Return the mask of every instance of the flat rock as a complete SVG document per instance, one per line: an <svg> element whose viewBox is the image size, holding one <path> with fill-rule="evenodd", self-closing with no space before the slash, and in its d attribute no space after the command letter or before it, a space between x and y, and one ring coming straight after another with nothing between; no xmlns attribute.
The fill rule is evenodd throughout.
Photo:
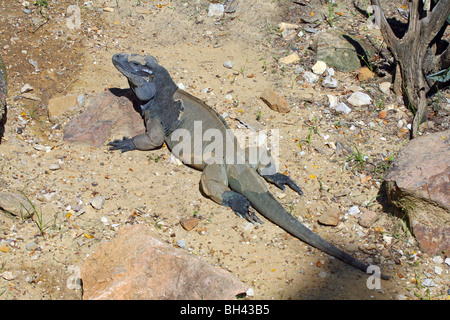
<svg viewBox="0 0 450 320"><path fill-rule="evenodd" d="M64 141L71 143L78 143L94 147L104 146L107 140L120 139L124 136L131 137L145 132L145 127L141 115L135 110L132 100L131 90L123 89L111 89L98 94L86 101L86 105L83 112L68 122L64 129Z"/></svg>
<svg viewBox="0 0 450 320"><path fill-rule="evenodd" d="M422 250L431 254L437 254L443 251L450 252L450 134L450 130L435 133L413 139L404 147L397 156L385 179L386 189L389 202L405 212L412 230Z"/></svg>
<svg viewBox="0 0 450 320"><path fill-rule="evenodd" d="M359 224L362 226L367 228L371 226L378 218L378 216L376 212L371 210L363 210L362 214L361 215L358 220Z"/></svg>
<svg viewBox="0 0 450 320"><path fill-rule="evenodd" d="M330 209L326 211L318 218L318 222L323 225L333 226L337 226L339 222L340 212L341 211L337 208L330 208Z"/></svg>
<svg viewBox="0 0 450 320"><path fill-rule="evenodd" d="M81 269L81 275L83 286L83 299L104 299L121 300L126 299L191 300L197 299L210 300L235 299L236 295L247 292L248 287L231 274L208 264L194 256L157 239L149 227L144 225L135 225L122 228L116 237L109 241L103 241L99 246L84 262Z"/></svg>
<svg viewBox="0 0 450 320"><path fill-rule="evenodd" d="M184 218L180 220L180 223L185 230L189 231L191 230L198 225L199 221L199 219L197 218Z"/></svg>
<svg viewBox="0 0 450 320"><path fill-rule="evenodd" d="M300 56L295 52L289 55L279 59L279 62L283 64L291 64L300 61Z"/></svg>
<svg viewBox="0 0 450 320"><path fill-rule="evenodd" d="M286 113L290 112L290 110L288 102L282 97L270 89L266 89L261 93L260 98L273 110L282 113Z"/></svg>
<svg viewBox="0 0 450 320"><path fill-rule="evenodd" d="M33 207L32 206L25 196L19 193L12 193L2 192L0 195L0 211L4 211L5 213L20 217L26 218L30 218L34 213Z"/></svg>
<svg viewBox="0 0 450 320"><path fill-rule="evenodd" d="M363 40L346 35L345 32L334 28L335 29L329 29L325 31L316 33L314 37L312 46L316 56L316 60L324 61L326 64L334 67L339 70L347 72L358 70L361 66L361 62L358 55L363 52L371 58L374 54L374 50L368 43Z"/></svg>

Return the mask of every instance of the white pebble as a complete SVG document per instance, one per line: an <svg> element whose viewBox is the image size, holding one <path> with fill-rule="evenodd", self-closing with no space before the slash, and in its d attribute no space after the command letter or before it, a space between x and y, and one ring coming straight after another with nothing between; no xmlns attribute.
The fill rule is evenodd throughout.
<svg viewBox="0 0 450 320"><path fill-rule="evenodd" d="M102 208L105 201L105 198L101 196L97 196L93 198L90 203L92 207L98 210L100 210Z"/></svg>

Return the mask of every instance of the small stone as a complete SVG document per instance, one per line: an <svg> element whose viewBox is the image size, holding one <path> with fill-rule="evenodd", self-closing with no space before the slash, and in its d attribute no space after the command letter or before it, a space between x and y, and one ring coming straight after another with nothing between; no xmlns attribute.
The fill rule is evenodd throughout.
<svg viewBox="0 0 450 320"><path fill-rule="evenodd" d="M313 83L318 82L319 78L319 76L315 74L314 73L309 71L305 71L303 75L303 78L309 83Z"/></svg>
<svg viewBox="0 0 450 320"><path fill-rule="evenodd" d="M379 84L379 88L381 92L385 94L389 94L390 89L391 85L391 83L389 82L383 82Z"/></svg>
<svg viewBox="0 0 450 320"><path fill-rule="evenodd" d="M433 282L433 280L432 279L426 278L422 283L422 285L428 287L433 287L437 285Z"/></svg>
<svg viewBox="0 0 450 320"><path fill-rule="evenodd" d="M320 75L321 75L326 71L327 67L326 63L322 61L317 61L313 67L312 66L312 70L315 74Z"/></svg>
<svg viewBox="0 0 450 320"><path fill-rule="evenodd" d="M180 223L183 228L188 231L190 231L199 224L199 219L195 218L184 218L180 220Z"/></svg>
<svg viewBox="0 0 450 320"><path fill-rule="evenodd" d="M356 206L353 206L349 209L348 214L351 215L355 216L356 215L360 213L361 212L359 208L357 207L359 206L354 205Z"/></svg>
<svg viewBox="0 0 450 320"><path fill-rule="evenodd" d="M21 88L20 93L25 93L33 90L33 86L32 88L28 83L26 84Z"/></svg>
<svg viewBox="0 0 450 320"><path fill-rule="evenodd" d="M50 171L51 169L52 171L61 169L60 165L58 164L51 164L49 167Z"/></svg>
<svg viewBox="0 0 450 320"><path fill-rule="evenodd" d="M290 110L289 105L285 99L270 89L266 89L261 93L260 98L273 110L282 113L286 113L290 112Z"/></svg>
<svg viewBox="0 0 450 320"><path fill-rule="evenodd" d="M450 266L450 258L446 258L444 262L449 266Z"/></svg>
<svg viewBox="0 0 450 320"><path fill-rule="evenodd" d="M185 240L181 239L176 241L176 245L181 248L185 248L187 244L187 242Z"/></svg>
<svg viewBox="0 0 450 320"><path fill-rule="evenodd" d="M346 103L341 102L337 104L334 109L336 110L336 112L347 114L348 114L353 110L349 107L345 104Z"/></svg>
<svg viewBox="0 0 450 320"><path fill-rule="evenodd" d="M299 65L296 65L294 69L294 74L300 74L304 72L305 71L303 67Z"/></svg>
<svg viewBox="0 0 450 320"><path fill-rule="evenodd" d="M385 119L387 115L387 110L381 110L378 115L378 118L381 119Z"/></svg>
<svg viewBox="0 0 450 320"><path fill-rule="evenodd" d="M29 251L35 251L38 247L36 243L35 242L31 242L31 243L26 244L26 250Z"/></svg>
<svg viewBox="0 0 450 320"><path fill-rule="evenodd" d="M321 224L331 226L337 226L339 222L340 212L340 210L336 208L337 209L331 209L322 214L318 219L318 222Z"/></svg>
<svg viewBox="0 0 450 320"><path fill-rule="evenodd" d="M338 84L337 80L328 76L322 82L322 86L328 88L337 88Z"/></svg>
<svg viewBox="0 0 450 320"><path fill-rule="evenodd" d="M442 264L444 261L442 257L440 256L437 256L433 257L433 262L438 264Z"/></svg>
<svg viewBox="0 0 450 320"><path fill-rule="evenodd" d="M280 63L285 64L291 64L295 62L300 61L300 59L299 55L295 52L287 56L280 59L279 60Z"/></svg>
<svg viewBox="0 0 450 320"><path fill-rule="evenodd" d="M444 270L440 267L436 266L435 268L434 266L434 271L436 274L441 275L443 271Z"/></svg>
<svg viewBox="0 0 450 320"><path fill-rule="evenodd" d="M103 11L108 12L114 12L114 8L109 7L105 7L104 6Z"/></svg>
<svg viewBox="0 0 450 320"><path fill-rule="evenodd" d="M253 297L254 296L254 292L253 288L249 288L246 292L246 295L250 297Z"/></svg>
<svg viewBox="0 0 450 320"><path fill-rule="evenodd" d="M93 198L90 203L93 208L98 210L102 209L103 206L105 201L105 198L101 196L97 196Z"/></svg>
<svg viewBox="0 0 450 320"><path fill-rule="evenodd" d="M300 26L296 24L287 23L283 22L282 22L278 24L278 26L281 32L282 31L285 29L298 29Z"/></svg>
<svg viewBox="0 0 450 320"><path fill-rule="evenodd" d="M362 82L370 80L374 78L374 73L367 67L363 67L358 70L358 79L361 83Z"/></svg>
<svg viewBox="0 0 450 320"><path fill-rule="evenodd" d="M215 3L211 3L209 6L208 11L208 16L222 16L224 13L225 9L224 5Z"/></svg>
<svg viewBox="0 0 450 320"><path fill-rule="evenodd" d="M369 210L363 212L358 221L360 225L367 228L371 226L377 219L377 213L373 211Z"/></svg>
<svg viewBox="0 0 450 320"><path fill-rule="evenodd" d="M233 68L234 64L232 61L225 61L223 64L224 67L229 69Z"/></svg>
<svg viewBox="0 0 450 320"><path fill-rule="evenodd" d="M8 281L13 280L15 277L12 272L8 271L4 271L2 274L2 278Z"/></svg>
<svg viewBox="0 0 450 320"><path fill-rule="evenodd" d="M370 104L372 99L371 98L370 96L364 93L360 92L354 92L348 99L347 101L354 106L357 107Z"/></svg>

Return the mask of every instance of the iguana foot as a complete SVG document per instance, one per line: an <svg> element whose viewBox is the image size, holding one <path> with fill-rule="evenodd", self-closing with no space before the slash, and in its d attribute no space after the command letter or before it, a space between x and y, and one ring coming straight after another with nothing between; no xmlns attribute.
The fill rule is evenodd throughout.
<svg viewBox="0 0 450 320"><path fill-rule="evenodd" d="M250 211L251 204L244 196L236 192L232 191L227 191L223 193L222 198L223 200L222 205L230 207L239 217L244 218L250 222L254 224L261 224L263 223L254 213Z"/></svg>
<svg viewBox="0 0 450 320"><path fill-rule="evenodd" d="M128 151L135 150L137 149L132 140L132 139L125 137L124 136L122 140L117 139L107 144L111 146L109 149L110 150L120 150L121 152L122 153Z"/></svg>
<svg viewBox="0 0 450 320"><path fill-rule="evenodd" d="M284 191L285 189L285 185L287 185L301 196L303 195L303 193L299 186L295 183L294 183L290 177L280 173L276 173L272 175L262 175L265 180L276 185L279 188Z"/></svg>

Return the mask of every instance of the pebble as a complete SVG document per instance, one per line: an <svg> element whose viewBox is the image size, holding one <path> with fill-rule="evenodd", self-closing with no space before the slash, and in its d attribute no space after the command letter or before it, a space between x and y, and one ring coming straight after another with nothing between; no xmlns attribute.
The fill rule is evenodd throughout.
<svg viewBox="0 0 450 320"><path fill-rule="evenodd" d="M224 5L215 3L211 3L209 6L208 11L208 16L222 16L224 13L225 9Z"/></svg>
<svg viewBox="0 0 450 320"><path fill-rule="evenodd" d="M34 242L30 242L32 243L27 243L26 246L26 250L29 251L35 251L38 247L36 243Z"/></svg>
<svg viewBox="0 0 450 320"><path fill-rule="evenodd" d="M355 92L347 99L348 103L349 103L356 107L367 105L369 105L370 104L372 100L370 96L364 93L360 92Z"/></svg>
<svg viewBox="0 0 450 320"><path fill-rule="evenodd" d="M360 208L359 210L358 206L355 205L353 206L348 210L348 214L351 215L355 216L356 215L360 213Z"/></svg>
<svg viewBox="0 0 450 320"><path fill-rule="evenodd" d="M385 94L389 94L390 89L391 85L391 83L389 82L382 82L384 83L380 83L379 86L380 91L384 93Z"/></svg>
<svg viewBox="0 0 450 320"><path fill-rule="evenodd" d="M53 170L57 170L61 169L60 165L58 164L51 164L49 167L49 169L55 171Z"/></svg>
<svg viewBox="0 0 450 320"><path fill-rule="evenodd" d="M185 230L189 231L191 230L198 225L199 221L199 219L197 218L184 218L180 220L180 223Z"/></svg>
<svg viewBox="0 0 450 320"><path fill-rule="evenodd" d="M232 61L225 61L223 64L224 67L229 69L233 68L234 64Z"/></svg>
<svg viewBox="0 0 450 320"><path fill-rule="evenodd" d="M103 206L105 201L105 198L101 196L97 196L93 198L90 203L93 208L98 210L102 209Z"/></svg>
<svg viewBox="0 0 450 320"><path fill-rule="evenodd" d="M443 270L441 267L435 266L434 268L434 272L439 275L441 275Z"/></svg>
<svg viewBox="0 0 450 320"><path fill-rule="evenodd" d="M314 73L309 71L305 71L303 75L303 78L309 83L313 83L318 82L319 78L319 76L315 74Z"/></svg>
<svg viewBox="0 0 450 320"><path fill-rule="evenodd" d="M9 281L14 279L15 277L12 272L8 271L4 271L1 275L3 279L7 280Z"/></svg>
<svg viewBox="0 0 450 320"><path fill-rule="evenodd" d="M322 86L328 88L337 88L338 84L337 80L333 78L329 77L326 77L322 82Z"/></svg>
<svg viewBox="0 0 450 320"><path fill-rule="evenodd" d="M428 287L433 287L437 285L433 282L433 280L429 278L426 278L422 283L422 285Z"/></svg>
<svg viewBox="0 0 450 320"><path fill-rule="evenodd" d="M339 103L333 108L337 111L335 112L341 112L345 114L348 114L353 110L344 103L342 102Z"/></svg>
<svg viewBox="0 0 450 320"><path fill-rule="evenodd" d="M321 75L326 71L327 67L326 63L322 61L318 60L312 68L312 71L317 75Z"/></svg>
<svg viewBox="0 0 450 320"><path fill-rule="evenodd" d="M450 266L450 258L446 258L444 262L449 266Z"/></svg>
<svg viewBox="0 0 450 320"><path fill-rule="evenodd" d="M176 241L176 245L181 248L185 248L187 244L187 242L185 240L181 239Z"/></svg>
<svg viewBox="0 0 450 320"><path fill-rule="evenodd" d="M23 93L28 92L33 90L33 87L27 83L28 84L26 84L20 89L20 93Z"/></svg>
<svg viewBox="0 0 450 320"><path fill-rule="evenodd" d="M283 64L291 64L295 62L300 61L300 55L299 57L298 53L295 52L287 56L280 59L279 60L280 63Z"/></svg>
<svg viewBox="0 0 450 320"><path fill-rule="evenodd" d="M442 264L444 261L442 257L440 256L437 256L433 257L433 262L438 264Z"/></svg>

